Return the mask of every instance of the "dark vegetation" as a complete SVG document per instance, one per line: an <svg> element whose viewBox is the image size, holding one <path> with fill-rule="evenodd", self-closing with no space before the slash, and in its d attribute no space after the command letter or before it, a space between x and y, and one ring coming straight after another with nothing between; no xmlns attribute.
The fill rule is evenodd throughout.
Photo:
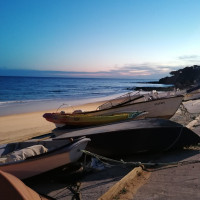
<svg viewBox="0 0 200 200"><path fill-rule="evenodd" d="M150 82L148 83L157 84L169 84L174 86L164 87L141 87L131 88L135 90L139 90L141 89L145 91L156 90L161 91L167 91L172 90L175 88L184 89L188 89L196 85L200 84L200 66L198 65L193 65L195 66L187 67L183 68L176 71L171 71L170 74L172 76L162 78L157 82ZM129 87L128 89L130 89Z"/></svg>
<svg viewBox="0 0 200 200"><path fill-rule="evenodd" d="M180 70L170 72L170 77L161 78L158 82L158 83L163 84L173 84L176 88L180 88L181 89L190 87L199 83L200 83L200 66L196 65L195 65L191 67L186 67L182 69L178 69Z"/></svg>

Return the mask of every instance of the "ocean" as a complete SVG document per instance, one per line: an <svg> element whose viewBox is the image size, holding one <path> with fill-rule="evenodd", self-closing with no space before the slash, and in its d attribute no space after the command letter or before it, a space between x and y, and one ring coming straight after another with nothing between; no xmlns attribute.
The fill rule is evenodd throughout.
<svg viewBox="0 0 200 200"><path fill-rule="evenodd" d="M55 108L59 106L64 103L71 105L76 105L99 100L104 100L107 98L117 97L118 96L134 90L135 87L139 87L158 86L157 84L153 84L147 83L153 81L158 81L151 79L124 79L82 78L74 78L40 77L16 77L0 76L0 116L5 115L44 110ZM158 85L161 87L165 87L165 85Z"/></svg>

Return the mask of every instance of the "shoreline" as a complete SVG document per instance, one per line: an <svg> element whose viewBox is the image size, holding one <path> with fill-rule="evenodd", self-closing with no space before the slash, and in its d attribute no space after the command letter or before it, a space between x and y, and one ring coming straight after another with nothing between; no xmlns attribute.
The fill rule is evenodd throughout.
<svg viewBox="0 0 200 200"><path fill-rule="evenodd" d="M44 113L49 112L54 112L57 110L55 109L48 109L50 110L45 110L32 112L24 113L20 113L9 115L0 116L0 122L1 126L0 133L0 144L4 144L12 142L21 141L27 140L37 136L53 132L51 131L56 128L54 124L48 121L42 117ZM74 110L79 109L86 111L94 110L105 101L99 99L99 101L84 103L86 104L81 104L73 106ZM69 113L70 111L74 111L70 108Z"/></svg>
<svg viewBox="0 0 200 200"><path fill-rule="evenodd" d="M64 108L69 107L76 107L80 105L91 103L106 101L113 98L116 98L122 95L127 94L125 93L119 93L121 94L117 94L104 97L89 98L79 99L63 99L47 100L43 100L23 101L18 101L6 103L1 104L0 109L0 117L5 116L13 115L18 114L23 114L27 113L36 112L46 111L50 110L54 112L62 105L65 105Z"/></svg>

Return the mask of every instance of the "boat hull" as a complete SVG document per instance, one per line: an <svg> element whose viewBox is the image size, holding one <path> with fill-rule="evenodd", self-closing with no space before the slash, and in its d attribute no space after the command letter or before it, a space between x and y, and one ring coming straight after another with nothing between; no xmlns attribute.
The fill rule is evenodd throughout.
<svg viewBox="0 0 200 200"><path fill-rule="evenodd" d="M89 140L88 141L87 137L76 142L71 145L67 145L55 151L34 157L28 159L20 162L12 163L8 164L0 165L0 170L10 173L19 178L22 179L28 178L48 171L76 161L82 156L82 152L79 150L85 149L86 146Z"/></svg>
<svg viewBox="0 0 200 200"><path fill-rule="evenodd" d="M112 108L101 110L90 112L91 115L104 115L114 113L131 111L135 111L139 110L148 112L147 116L145 117L152 118L161 118L168 119L172 117L178 109L183 99L183 96L174 96L176 97L164 98L160 99L156 99L149 101L144 101L136 103L131 104L131 103L121 106L117 106Z"/></svg>
<svg viewBox="0 0 200 200"><path fill-rule="evenodd" d="M49 113L45 113L43 116L46 120L55 123L56 127L69 126L83 127L86 126L92 126L104 124L126 120L136 119L140 118L144 118L147 114L146 112L140 112L136 111L134 112L130 112L114 114L106 115L99 115L95 116L88 114L77 114Z"/></svg>
<svg viewBox="0 0 200 200"><path fill-rule="evenodd" d="M197 144L200 142L200 138L194 132L179 124L168 120L162 119L147 119L143 120L136 120L128 122L115 123L115 124L84 129L67 133L62 135L56 138L72 137L76 137L85 136L91 139L91 141L88 145L86 149L92 152L98 154L111 157L116 156L124 156L138 153L157 152L166 151L172 149L183 148L181 147Z"/></svg>
<svg viewBox="0 0 200 200"><path fill-rule="evenodd" d="M200 89L197 91L185 94L184 99L184 101L195 100L200 98Z"/></svg>
<svg viewBox="0 0 200 200"><path fill-rule="evenodd" d="M1 194L2 198L0 199L9 200L48 200L52 200L52 198L51 197L47 197L37 193L37 192L32 189L26 185L20 180L16 177L11 174L4 172L0 170L0 182Z"/></svg>

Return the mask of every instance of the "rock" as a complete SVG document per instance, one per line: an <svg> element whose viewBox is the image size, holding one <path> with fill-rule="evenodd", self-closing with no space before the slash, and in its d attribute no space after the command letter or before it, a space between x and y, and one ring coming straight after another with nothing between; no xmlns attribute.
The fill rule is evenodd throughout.
<svg viewBox="0 0 200 200"><path fill-rule="evenodd" d="M155 90L160 91L171 91L175 88L173 87L135 87L134 90L135 90L138 91L138 90L149 91ZM133 88L131 89L129 90L133 90Z"/></svg>

